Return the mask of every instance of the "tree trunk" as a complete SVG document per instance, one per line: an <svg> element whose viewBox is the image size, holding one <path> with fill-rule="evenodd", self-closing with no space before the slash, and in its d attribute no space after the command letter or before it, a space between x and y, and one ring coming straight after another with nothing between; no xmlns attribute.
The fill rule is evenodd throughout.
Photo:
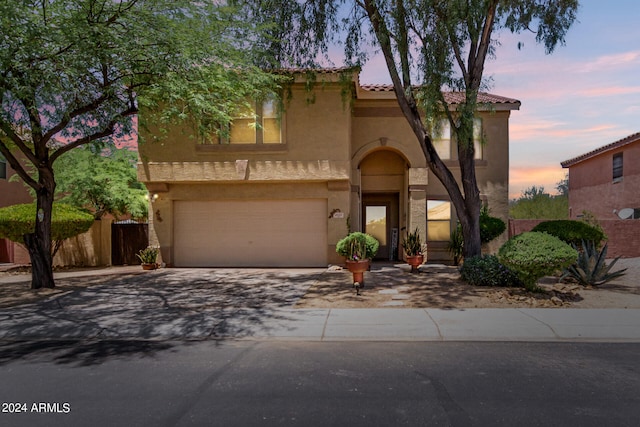
<svg viewBox="0 0 640 427"><path fill-rule="evenodd" d="M459 162L461 173L461 182L464 193L464 210L457 209L459 219L461 224L464 242L463 255L466 259L481 255L481 242L479 218L482 204L476 178L475 163L475 151L473 147L473 138L471 135L465 145L460 143L458 148ZM472 128L472 122L469 127Z"/></svg>
<svg viewBox="0 0 640 427"><path fill-rule="evenodd" d="M39 171L39 188L36 193L37 197L35 228L35 232L24 236L26 245L30 256L32 271L32 276L31 289L48 288L55 288L52 266L51 241L51 224L55 183L52 168L41 168Z"/></svg>
<svg viewBox="0 0 640 427"><path fill-rule="evenodd" d="M31 289L50 288L54 288L55 286L52 269L52 261L51 254L45 250L41 240L36 233L25 234L24 237L25 243L30 255L31 262L32 276Z"/></svg>

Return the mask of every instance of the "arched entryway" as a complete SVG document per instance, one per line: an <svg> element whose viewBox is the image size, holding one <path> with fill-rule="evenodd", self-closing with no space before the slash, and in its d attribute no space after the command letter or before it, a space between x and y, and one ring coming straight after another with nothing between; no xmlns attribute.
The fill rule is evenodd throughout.
<svg viewBox="0 0 640 427"><path fill-rule="evenodd" d="M381 244L376 259L397 260L401 256L398 250L399 246L401 230L405 225L406 214L405 209L406 204L407 172L408 164L404 157L395 151L388 149L382 149L369 153L359 164L361 184L361 206L362 230L376 237Z"/></svg>

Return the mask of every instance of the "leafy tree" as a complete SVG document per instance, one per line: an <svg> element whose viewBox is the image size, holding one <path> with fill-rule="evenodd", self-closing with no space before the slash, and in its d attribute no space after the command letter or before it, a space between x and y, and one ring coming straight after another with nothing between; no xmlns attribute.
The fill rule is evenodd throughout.
<svg viewBox="0 0 640 427"><path fill-rule="evenodd" d="M559 194L563 196L567 196L568 198L569 190L569 177L568 173L566 173L564 178L556 183L556 188Z"/></svg>
<svg viewBox="0 0 640 427"><path fill-rule="evenodd" d="M562 195L553 196L545 192L544 187L539 187L533 186L524 190L520 198L510 203L509 212L510 217L516 219L568 219L568 195Z"/></svg>
<svg viewBox="0 0 640 427"><path fill-rule="evenodd" d="M478 106L478 92L487 86L484 76L485 61L494 54L497 46L493 33L505 29L512 32L534 31L538 42L543 43L548 54L559 44L564 43L565 34L575 19L578 0L312 0L283 2L268 0L242 2L255 8L247 15L256 20L264 19L277 24L272 29L273 37L263 41L275 52L280 64L307 65L316 61L320 54L327 54L332 42L346 33L344 44L348 63L357 64L366 59L366 51L371 43L383 54L400 107L420 144L430 169L446 188L461 224L464 241L464 257L478 256L481 251L479 216L481 204L475 171L473 135L473 118ZM446 116L457 139L460 176L459 182L436 152L431 137L433 125L442 114ZM455 107L448 103L442 91L448 90L459 91L463 100Z"/></svg>
<svg viewBox="0 0 640 427"><path fill-rule="evenodd" d="M137 153L126 148L117 149L109 147L105 152L95 153L91 150L82 148L71 151L57 162L54 168L57 183L56 192L59 196L57 200L79 207L88 208L97 220L106 214L111 214L116 217L128 214L137 219L143 219L147 217L146 189L137 179L136 169Z"/></svg>
<svg viewBox="0 0 640 427"><path fill-rule="evenodd" d="M132 130L132 117L143 107L154 111L146 116L155 123L187 120L201 132L213 129L216 121L227 120L234 115L234 109L245 107L249 100L273 86L278 77L254 67L252 61L263 54L250 45L250 41L263 38L256 27L222 2L177 0L33 0L0 2L0 152L15 171L36 193L39 218L34 231L24 237L32 262L32 288L54 287L51 263L51 215L56 185L54 163L76 147L92 144L105 147ZM33 178L14 152L20 152L37 173Z"/></svg>
<svg viewBox="0 0 640 427"><path fill-rule="evenodd" d="M145 197L147 193L145 188L137 179L136 168L137 156L136 152L123 148L110 147L98 152L87 147L78 147L59 159L54 165L54 173L56 178L55 201L69 204L92 212L95 219L99 219L106 214L111 214L116 217L127 214L137 219L146 219L148 209ZM35 200L35 192L32 187L27 188ZM20 179L15 174L12 178Z"/></svg>

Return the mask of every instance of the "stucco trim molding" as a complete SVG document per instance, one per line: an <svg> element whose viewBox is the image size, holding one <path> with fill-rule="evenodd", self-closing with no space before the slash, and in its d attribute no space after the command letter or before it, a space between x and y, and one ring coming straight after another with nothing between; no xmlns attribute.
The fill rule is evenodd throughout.
<svg viewBox="0 0 640 427"><path fill-rule="evenodd" d="M360 147L353 155L351 160L353 165L359 166L363 159L374 150L378 148L383 148L390 149L400 155L405 161L409 167L411 167L411 163L402 146L398 141L387 137L380 137Z"/></svg>
<svg viewBox="0 0 640 427"><path fill-rule="evenodd" d="M241 159L236 161L212 162L150 162L142 164L138 169L138 179L142 182L208 182L231 181L294 181L298 182L311 181L336 181L349 180L349 163L342 161L319 160L313 161L250 161Z"/></svg>

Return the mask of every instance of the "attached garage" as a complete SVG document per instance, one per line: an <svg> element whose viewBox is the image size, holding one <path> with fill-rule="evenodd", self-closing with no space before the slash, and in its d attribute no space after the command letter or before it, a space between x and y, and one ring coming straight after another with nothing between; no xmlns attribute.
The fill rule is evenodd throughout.
<svg viewBox="0 0 640 427"><path fill-rule="evenodd" d="M327 265L327 199L298 199L296 200L256 200L174 201L174 251L173 258L175 267L319 267Z"/></svg>

